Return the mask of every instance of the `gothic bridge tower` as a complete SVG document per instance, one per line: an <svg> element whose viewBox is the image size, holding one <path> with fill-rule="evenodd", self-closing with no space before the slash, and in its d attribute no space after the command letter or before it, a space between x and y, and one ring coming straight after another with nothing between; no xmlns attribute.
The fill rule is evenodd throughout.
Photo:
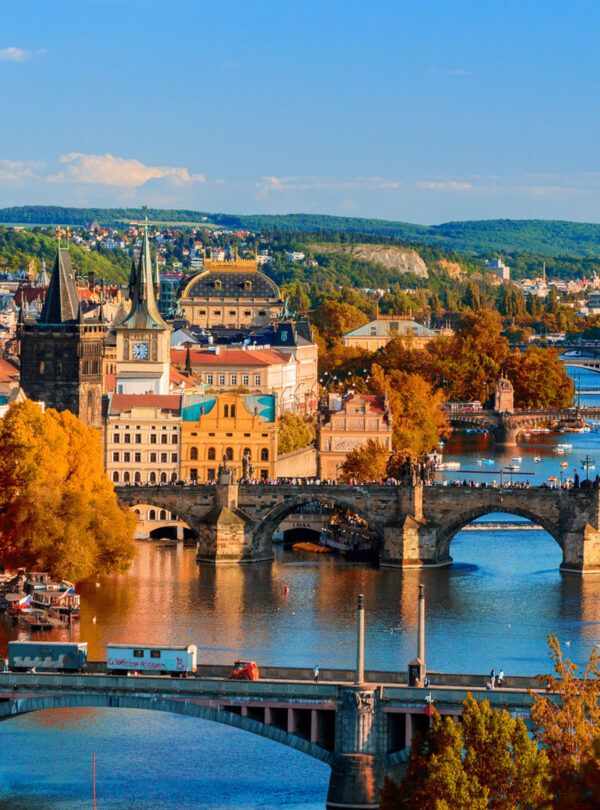
<svg viewBox="0 0 600 810"><path fill-rule="evenodd" d="M104 349L105 328L101 320L83 320L69 250L59 246L53 270L43 307L38 320L26 320L21 309L18 328L20 344L21 386L30 399L45 402L47 406L60 410L70 410L86 424L98 428L102 425L102 372Z"/></svg>

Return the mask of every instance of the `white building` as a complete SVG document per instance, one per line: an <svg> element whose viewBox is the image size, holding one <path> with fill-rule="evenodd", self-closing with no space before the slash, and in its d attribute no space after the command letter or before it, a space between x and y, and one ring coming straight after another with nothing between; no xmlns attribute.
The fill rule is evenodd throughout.
<svg viewBox="0 0 600 810"><path fill-rule="evenodd" d="M490 259L483 262L484 269L488 270L504 280L510 280L510 268L504 264L501 259Z"/></svg>

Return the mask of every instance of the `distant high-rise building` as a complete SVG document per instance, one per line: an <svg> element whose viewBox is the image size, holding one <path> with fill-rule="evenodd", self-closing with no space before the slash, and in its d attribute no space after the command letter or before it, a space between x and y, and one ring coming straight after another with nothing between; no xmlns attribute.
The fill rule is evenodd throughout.
<svg viewBox="0 0 600 810"><path fill-rule="evenodd" d="M99 428L101 424L102 374L105 328L101 320L83 320L69 250L59 246L53 270L40 316L37 320L26 319L21 311L18 327L20 346L21 386L30 399L45 402L47 406L61 410L70 410L86 424Z"/></svg>

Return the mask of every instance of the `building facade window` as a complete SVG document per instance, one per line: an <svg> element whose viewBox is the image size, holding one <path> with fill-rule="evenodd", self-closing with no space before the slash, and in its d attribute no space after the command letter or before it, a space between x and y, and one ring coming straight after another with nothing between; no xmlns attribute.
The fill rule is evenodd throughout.
<svg viewBox="0 0 600 810"><path fill-rule="evenodd" d="M116 443L120 443L120 436L118 433L114 433L113 436L113 443L118 444Z"/></svg>
<svg viewBox="0 0 600 810"><path fill-rule="evenodd" d="M243 375L242 378L242 383L244 386L248 386L249 384L249 375Z"/></svg>
<svg viewBox="0 0 600 810"><path fill-rule="evenodd" d="M140 484L141 482L141 473L138 471L136 471L134 477L134 479L135 483Z"/></svg>
<svg viewBox="0 0 600 810"><path fill-rule="evenodd" d="M167 444L168 442L168 435L164 434L162 435L161 436L161 444Z"/></svg>
<svg viewBox="0 0 600 810"><path fill-rule="evenodd" d="M150 443L153 444L157 444L157 435L155 434L151 434L150 439Z"/></svg>
<svg viewBox="0 0 600 810"><path fill-rule="evenodd" d="M190 450L190 460L197 460L198 458L198 448L193 446Z"/></svg>
<svg viewBox="0 0 600 810"><path fill-rule="evenodd" d="M269 452L268 448L261 448L260 455L260 460L263 461L268 461L269 459Z"/></svg>
<svg viewBox="0 0 600 810"><path fill-rule="evenodd" d="M124 452L123 457L124 464L125 463L130 463L131 457L131 456L130 452Z"/></svg>
<svg viewBox="0 0 600 810"><path fill-rule="evenodd" d="M227 447L225 451L225 456L227 461L233 460L233 448L229 447Z"/></svg>
<svg viewBox="0 0 600 810"><path fill-rule="evenodd" d="M141 454L140 452L136 452L134 455L134 462L137 463L141 463Z"/></svg>
<svg viewBox="0 0 600 810"><path fill-rule="evenodd" d="M219 385L225 385L226 377L224 374L220 374L222 375L219 375Z"/></svg>
<svg viewBox="0 0 600 810"><path fill-rule="evenodd" d="M262 379L261 375L255 375L254 382L254 383L256 386L260 386L262 383Z"/></svg>
<svg viewBox="0 0 600 810"><path fill-rule="evenodd" d="M172 463L176 463L178 459L178 454L176 453L172 453L171 456L171 461Z"/></svg>
<svg viewBox="0 0 600 810"><path fill-rule="evenodd" d="M124 443L130 443L131 441L131 436L129 433L125 433L127 434L124 434Z"/></svg>
<svg viewBox="0 0 600 810"><path fill-rule="evenodd" d="M119 481L119 473L115 471L113 474L112 479L114 483L118 483Z"/></svg>
<svg viewBox="0 0 600 810"><path fill-rule="evenodd" d="M207 374L207 384L209 385L213 385L213 374Z"/></svg>
<svg viewBox="0 0 600 810"><path fill-rule="evenodd" d="M151 472L149 476L149 483L154 484L156 483L156 474L155 472Z"/></svg>
<svg viewBox="0 0 600 810"><path fill-rule="evenodd" d="M237 374L232 374L231 377L231 385L237 385Z"/></svg>
<svg viewBox="0 0 600 810"><path fill-rule="evenodd" d="M161 453L161 463L168 463L168 454L166 453Z"/></svg>
<svg viewBox="0 0 600 810"><path fill-rule="evenodd" d="M150 463L156 463L157 458L157 454L155 452L151 452L149 455L149 459Z"/></svg>
<svg viewBox="0 0 600 810"><path fill-rule="evenodd" d="M135 436L135 443L137 444L141 444L142 442L142 436L140 433L136 433Z"/></svg>
<svg viewBox="0 0 600 810"><path fill-rule="evenodd" d="M125 471L123 475L123 479L124 483L129 483L130 481L130 475L128 471Z"/></svg>
<svg viewBox="0 0 600 810"><path fill-rule="evenodd" d="M117 452L113 452L113 462L118 462L119 460L119 453Z"/></svg>
<svg viewBox="0 0 600 810"><path fill-rule="evenodd" d="M178 442L178 438L177 434L172 434L172 441L171 439L172 444L176 445Z"/></svg>

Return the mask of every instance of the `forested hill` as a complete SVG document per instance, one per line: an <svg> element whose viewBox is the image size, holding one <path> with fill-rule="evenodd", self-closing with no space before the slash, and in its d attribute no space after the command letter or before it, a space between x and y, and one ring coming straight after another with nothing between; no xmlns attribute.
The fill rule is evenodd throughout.
<svg viewBox="0 0 600 810"><path fill-rule="evenodd" d="M600 252L600 224L582 223L557 220L479 220L447 223L431 226L384 220L309 214L269 215L243 215L221 214L188 210L148 209L147 214L151 222L184 225L212 224L224 228L258 230L275 229L311 232L324 231L388 236L422 244L437 245L461 252L482 254L495 253L528 253L543 256L597 256ZM52 206L24 206L0 209L0 222L39 225L49 224L80 225L93 221L103 225L119 225L132 220L139 221L143 215L140 209L122 208L68 208Z"/></svg>

